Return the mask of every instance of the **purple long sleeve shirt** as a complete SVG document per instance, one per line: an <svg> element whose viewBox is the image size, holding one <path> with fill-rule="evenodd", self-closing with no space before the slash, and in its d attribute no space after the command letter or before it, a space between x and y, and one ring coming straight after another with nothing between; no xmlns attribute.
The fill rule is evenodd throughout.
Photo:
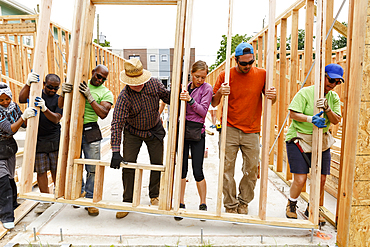
<svg viewBox="0 0 370 247"><path fill-rule="evenodd" d="M205 82L200 86L200 87L196 88L192 91L190 95L194 100L195 102L191 105L187 104L186 109L186 120L202 123L204 124L207 112L210 105L210 103L212 99L213 90L211 85ZM205 126L203 125L202 134L205 130Z"/></svg>

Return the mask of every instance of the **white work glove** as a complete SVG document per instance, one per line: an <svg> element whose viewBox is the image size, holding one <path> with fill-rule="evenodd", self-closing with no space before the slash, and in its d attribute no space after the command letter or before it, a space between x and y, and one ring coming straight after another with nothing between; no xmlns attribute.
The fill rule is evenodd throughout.
<svg viewBox="0 0 370 247"><path fill-rule="evenodd" d="M88 86L84 80L81 84L80 82L79 88L79 92L81 92L85 97L90 104L95 100L91 94L90 90Z"/></svg>
<svg viewBox="0 0 370 247"><path fill-rule="evenodd" d="M323 108L324 112L328 112L332 109L329 106L326 98L321 98L317 100L316 103L316 107L321 108Z"/></svg>
<svg viewBox="0 0 370 247"><path fill-rule="evenodd" d="M43 113L44 112L49 108L46 107L44 99L43 99L40 97L36 97L35 99L35 103L34 103L36 107L40 107L40 109Z"/></svg>
<svg viewBox="0 0 370 247"><path fill-rule="evenodd" d="M27 107L29 108L26 108L24 112L21 116L21 118L25 121L27 119L32 118L30 117L35 117L37 115L37 111L36 109L32 107Z"/></svg>
<svg viewBox="0 0 370 247"><path fill-rule="evenodd" d="M37 73L33 72L32 72L28 74L28 77L26 83L29 86L31 86L31 83L34 82L38 82L40 81L39 76Z"/></svg>
<svg viewBox="0 0 370 247"><path fill-rule="evenodd" d="M69 93L72 92L73 88L73 84L65 83L63 83L62 86L62 91L61 96L64 97L65 93Z"/></svg>

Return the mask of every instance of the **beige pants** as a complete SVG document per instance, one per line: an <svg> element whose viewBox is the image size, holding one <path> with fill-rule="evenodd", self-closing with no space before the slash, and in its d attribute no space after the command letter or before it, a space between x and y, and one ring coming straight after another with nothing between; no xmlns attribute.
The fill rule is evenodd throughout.
<svg viewBox="0 0 370 247"><path fill-rule="evenodd" d="M247 204L254 199L254 190L257 179L257 170L259 158L259 133L245 133L239 129L228 126L226 134L225 161L223 183L223 193L224 197L223 201L226 208L236 208L240 204ZM236 183L234 179L235 163L239 147L241 151L243 159L242 170L243 176L239 184L239 194L237 199L236 195Z"/></svg>

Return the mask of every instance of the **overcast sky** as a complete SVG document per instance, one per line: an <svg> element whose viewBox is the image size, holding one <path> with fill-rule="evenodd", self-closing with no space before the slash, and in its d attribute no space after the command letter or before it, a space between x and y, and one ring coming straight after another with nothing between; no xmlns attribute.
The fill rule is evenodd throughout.
<svg viewBox="0 0 370 247"><path fill-rule="evenodd" d="M170 48L174 47L174 39L176 16L176 6L138 6L126 5L122 6L106 5L97 5L96 12L99 16L100 21L99 26L100 31L106 36L107 41L111 42L111 46L118 49L139 48ZM209 65L214 64L222 36L227 34L228 10L229 0L194 0L194 6L192 26L191 47L196 48L196 60L200 59L206 61ZM266 27L268 20L268 0L234 0L234 9L232 35L236 34L252 36L261 30L264 22ZM74 5L75 0L53 0L51 20L72 31ZM295 0L276 0L276 17L280 15L283 11L297 1ZM32 9L36 9L37 4L40 4L41 0L16 0L20 3ZM348 2L347 0L345 7L341 12L338 20L347 22ZM304 29L304 10L301 10L299 24L300 28ZM342 1L336 0L334 8L334 14L335 16L342 2ZM95 19L94 37L95 39L97 34L96 27L96 17ZM288 36L290 33L290 17L288 20Z"/></svg>

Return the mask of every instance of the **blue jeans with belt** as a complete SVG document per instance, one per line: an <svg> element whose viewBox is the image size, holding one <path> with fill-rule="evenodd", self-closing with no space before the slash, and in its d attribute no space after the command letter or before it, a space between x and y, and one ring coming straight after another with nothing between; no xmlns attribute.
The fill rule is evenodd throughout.
<svg viewBox="0 0 370 247"><path fill-rule="evenodd" d="M100 160L101 142L101 141L92 142L87 144L83 136L82 138L82 150L85 159L95 159ZM82 180L82 186L81 193L86 190L86 198L93 198L94 187L95 173L95 165L85 165L85 169L87 173L86 176L86 184Z"/></svg>

